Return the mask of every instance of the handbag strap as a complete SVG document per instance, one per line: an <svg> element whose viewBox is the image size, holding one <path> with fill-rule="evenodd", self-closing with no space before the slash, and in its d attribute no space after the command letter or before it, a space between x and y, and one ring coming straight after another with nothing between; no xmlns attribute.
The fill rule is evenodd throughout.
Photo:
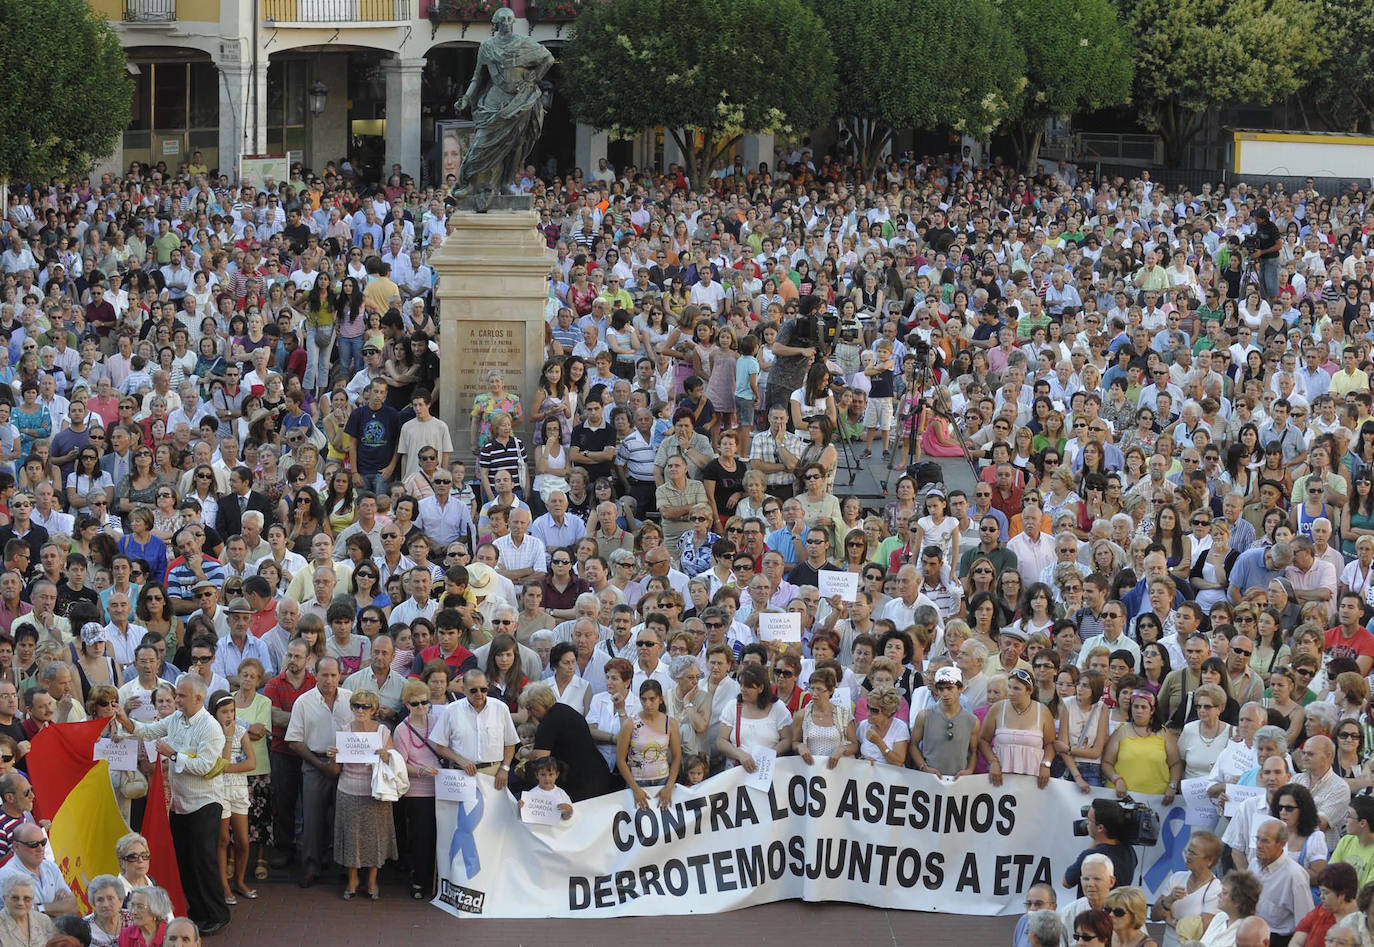
<svg viewBox="0 0 1374 947"><path fill-rule="evenodd" d="M742 748L741 737L740 731L742 722L742 701L737 699L736 718L736 722L734 730L735 741L737 748Z"/></svg>
<svg viewBox="0 0 1374 947"><path fill-rule="evenodd" d="M407 718L404 725L431 751L438 761L441 768L448 768L452 765L450 760L440 754L434 746L428 739L427 736L416 731Z"/></svg>

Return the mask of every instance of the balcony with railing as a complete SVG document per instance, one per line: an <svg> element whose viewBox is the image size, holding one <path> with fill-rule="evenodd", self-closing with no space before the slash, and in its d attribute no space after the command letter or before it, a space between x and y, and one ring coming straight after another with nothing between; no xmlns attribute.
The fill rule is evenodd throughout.
<svg viewBox="0 0 1374 947"><path fill-rule="evenodd" d="M415 0L260 0L263 20L278 23L307 24L325 24L337 26L361 26L408 21L412 18ZM132 3L140 0L126 0Z"/></svg>
<svg viewBox="0 0 1374 947"><path fill-rule="evenodd" d="M149 23L153 24L174 22L177 18L176 0L123 0L123 21L130 23Z"/></svg>

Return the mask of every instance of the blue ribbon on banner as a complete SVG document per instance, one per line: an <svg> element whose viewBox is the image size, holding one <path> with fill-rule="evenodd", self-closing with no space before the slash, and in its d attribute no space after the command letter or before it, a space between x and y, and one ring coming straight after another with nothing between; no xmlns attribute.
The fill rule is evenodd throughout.
<svg viewBox="0 0 1374 947"><path fill-rule="evenodd" d="M1186 825L1184 807L1174 806L1164 816L1161 823L1161 842L1162 850L1157 858L1144 872L1143 879L1148 890L1155 891L1162 885L1172 871L1181 870L1184 866L1183 851L1191 834L1191 828Z"/></svg>
<svg viewBox="0 0 1374 947"><path fill-rule="evenodd" d="M475 831L482 819L484 811L484 798L479 788L476 804L469 810L466 803L457 803L457 812L450 850L450 863L461 853L466 874L469 879L475 878L482 868L475 839Z"/></svg>

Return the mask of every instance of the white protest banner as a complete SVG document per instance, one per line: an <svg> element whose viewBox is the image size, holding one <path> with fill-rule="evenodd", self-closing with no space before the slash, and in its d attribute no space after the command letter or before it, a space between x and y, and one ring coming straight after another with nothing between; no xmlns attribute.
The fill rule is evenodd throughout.
<svg viewBox="0 0 1374 947"><path fill-rule="evenodd" d="M554 799L546 796L526 795L521 800L520 810L522 821L528 824L547 825L558 825L563 821L562 814L559 810Z"/></svg>
<svg viewBox="0 0 1374 947"><path fill-rule="evenodd" d="M475 777L469 777L463 770L449 769L440 769L435 776L435 799L441 801L475 803L477 799L477 786Z"/></svg>
<svg viewBox="0 0 1374 947"><path fill-rule="evenodd" d="M1083 795L1071 781L1053 780L1042 791L1031 777L1007 776L1002 787L992 787L986 776L967 776L948 784L925 774L844 758L834 771L789 756L775 761L772 786L764 792L747 787L744 769L736 767L705 781L692 792L676 792L668 809L636 810L627 790L576 802L577 817L556 833L532 832L521 825L515 799L481 775L475 804L437 803L439 893L433 904L455 915L505 918L663 916L721 912L780 900L841 901L893 909L1010 916L1024 912L1024 894L1034 882L1056 883L1090 840L1073 834L1072 824L1094 798L1115 798L1108 789ZM1139 849L1141 885L1153 899L1165 887L1170 872L1183 868L1182 853L1189 835L1183 802L1161 809L1159 797L1134 797L1160 814L1159 841ZM1060 888L1061 905L1074 897Z"/></svg>
<svg viewBox="0 0 1374 947"><path fill-rule="evenodd" d="M818 580L817 584L821 598L828 599L834 596L839 596L842 601L852 604L856 599L858 588L859 573L840 571L823 570L817 573Z"/></svg>
<svg viewBox="0 0 1374 947"><path fill-rule="evenodd" d="M758 618L758 628L759 638L763 641L771 641L775 640L787 643L801 642L801 631L800 614L795 612L784 612L782 613L759 613Z"/></svg>
<svg viewBox="0 0 1374 947"><path fill-rule="evenodd" d="M1247 800L1266 791L1260 786L1244 786L1231 784L1226 787L1225 793L1227 800L1224 806L1224 813L1228 818L1234 817L1239 806Z"/></svg>
<svg viewBox="0 0 1374 947"><path fill-rule="evenodd" d="M117 741L107 738L101 738L95 744L93 750L93 760L107 760L111 771L132 771L137 768L139 748L139 741L130 739Z"/></svg>
<svg viewBox="0 0 1374 947"><path fill-rule="evenodd" d="M377 750L381 745L381 731L362 732L346 731L337 731L336 736L336 748L335 763L374 763L378 759Z"/></svg>

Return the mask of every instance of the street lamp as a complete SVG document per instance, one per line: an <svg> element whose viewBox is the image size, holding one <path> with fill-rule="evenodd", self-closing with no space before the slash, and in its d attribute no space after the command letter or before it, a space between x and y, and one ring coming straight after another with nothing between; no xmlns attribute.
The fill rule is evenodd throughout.
<svg viewBox="0 0 1374 947"><path fill-rule="evenodd" d="M328 89L326 85L317 79L311 86L308 93L308 103L311 114L317 117L323 114L326 108Z"/></svg>

